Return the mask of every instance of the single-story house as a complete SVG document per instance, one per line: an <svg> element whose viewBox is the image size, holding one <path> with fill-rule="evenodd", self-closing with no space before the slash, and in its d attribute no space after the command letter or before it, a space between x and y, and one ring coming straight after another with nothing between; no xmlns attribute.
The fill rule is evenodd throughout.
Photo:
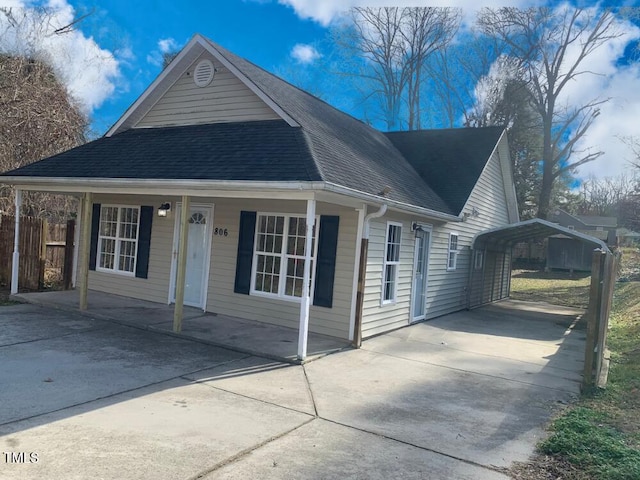
<svg viewBox="0 0 640 480"><path fill-rule="evenodd" d="M77 284L80 291L80 308L86 308L88 289L175 305L175 330L180 330L183 304L226 315L300 329L298 357L305 358L307 331L355 341L419 321L467 308L470 269L483 269L482 250L472 255L471 242L479 232L519 221L506 133L499 127L382 133L197 34L102 138L1 175L0 181L17 187L17 207L23 190L66 193L81 198Z"/></svg>

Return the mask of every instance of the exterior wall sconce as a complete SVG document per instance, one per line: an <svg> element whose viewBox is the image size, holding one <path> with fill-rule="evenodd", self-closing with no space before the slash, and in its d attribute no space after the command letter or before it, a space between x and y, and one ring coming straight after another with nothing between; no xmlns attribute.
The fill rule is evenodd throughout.
<svg viewBox="0 0 640 480"><path fill-rule="evenodd" d="M168 213L171 209L171 203L166 202L168 203L164 203L158 208L157 215L160 217L167 217Z"/></svg>

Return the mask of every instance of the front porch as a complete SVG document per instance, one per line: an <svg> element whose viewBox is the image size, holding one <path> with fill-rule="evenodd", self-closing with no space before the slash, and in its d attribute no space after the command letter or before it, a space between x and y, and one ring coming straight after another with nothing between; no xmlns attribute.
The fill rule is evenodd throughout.
<svg viewBox="0 0 640 480"><path fill-rule="evenodd" d="M94 318L125 325L140 329L150 330L227 348L241 352L292 363L300 363L297 358L298 330L235 317L207 312L191 307L184 307L184 315L181 333L173 333L174 306L89 290L88 295L88 309L80 313ZM50 308L78 312L79 292L75 290L63 291L24 293L14 295L16 299ZM305 363L349 347L349 342L341 339L309 332Z"/></svg>

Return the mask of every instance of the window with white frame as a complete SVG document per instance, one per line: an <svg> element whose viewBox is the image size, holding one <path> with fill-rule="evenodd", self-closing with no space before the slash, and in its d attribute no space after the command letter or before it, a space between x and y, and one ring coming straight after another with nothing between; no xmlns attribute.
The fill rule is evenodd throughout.
<svg viewBox="0 0 640 480"><path fill-rule="evenodd" d="M449 239L448 254L447 266L447 270L451 271L456 269L457 265L457 259L459 251L458 250L458 233L450 233Z"/></svg>
<svg viewBox="0 0 640 480"><path fill-rule="evenodd" d="M256 223L256 237L254 245L254 249L252 293L270 295L286 298L302 298L305 261L306 229L306 218L292 215L268 214L259 214ZM317 245L316 238L316 227L314 224L311 249L311 279L313 279Z"/></svg>
<svg viewBox="0 0 640 480"><path fill-rule="evenodd" d="M116 272L133 275L135 272L138 238L140 211L139 207L102 205L100 215L100 225L98 235L98 256L96 269L99 270Z"/></svg>
<svg viewBox="0 0 640 480"><path fill-rule="evenodd" d="M391 303L396 302L398 270L400 262L400 252L402 229L402 224L388 222L387 227L383 273L383 282L382 303Z"/></svg>

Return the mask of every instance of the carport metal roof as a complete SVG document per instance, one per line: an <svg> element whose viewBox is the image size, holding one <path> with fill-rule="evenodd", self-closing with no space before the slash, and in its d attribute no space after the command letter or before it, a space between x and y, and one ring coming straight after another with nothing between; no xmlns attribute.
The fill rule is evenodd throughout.
<svg viewBox="0 0 640 480"><path fill-rule="evenodd" d="M595 248L599 248L606 252L609 252L607 245L601 240L592 236L584 234L548 221L536 218L484 231L475 236L472 245L472 249L479 249L493 247L501 250L505 247L509 247L517 243L531 238L544 237L560 234L593 245Z"/></svg>

